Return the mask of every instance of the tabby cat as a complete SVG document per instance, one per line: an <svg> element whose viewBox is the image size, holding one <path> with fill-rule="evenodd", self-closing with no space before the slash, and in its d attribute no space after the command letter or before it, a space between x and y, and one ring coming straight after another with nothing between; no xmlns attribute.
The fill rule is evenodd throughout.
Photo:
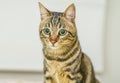
<svg viewBox="0 0 120 83"><path fill-rule="evenodd" d="M44 79L45 77L44 83L100 83L96 80L92 64L89 58L82 52L78 38L77 33L75 22L76 13L74 4L71 4L63 13L59 12L51 12L40 3L39 4L41 16L41 22L39 28L40 37L43 44L44 62Z"/></svg>

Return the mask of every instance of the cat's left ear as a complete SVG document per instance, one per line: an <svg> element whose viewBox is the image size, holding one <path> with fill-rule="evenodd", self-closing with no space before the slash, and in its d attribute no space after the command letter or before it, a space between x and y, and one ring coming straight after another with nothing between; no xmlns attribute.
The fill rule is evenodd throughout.
<svg viewBox="0 0 120 83"><path fill-rule="evenodd" d="M73 22L75 21L76 13L75 5L74 4L70 4L72 5L68 6L64 13L64 16L68 21Z"/></svg>
<svg viewBox="0 0 120 83"><path fill-rule="evenodd" d="M39 2L39 4L38 2L40 10L41 18L42 20L48 17L49 15L50 17L50 11L46 8Z"/></svg>

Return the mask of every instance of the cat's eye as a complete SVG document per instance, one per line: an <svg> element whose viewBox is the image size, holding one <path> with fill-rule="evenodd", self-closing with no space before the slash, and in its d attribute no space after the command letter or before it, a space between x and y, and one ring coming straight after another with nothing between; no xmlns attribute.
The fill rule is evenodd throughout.
<svg viewBox="0 0 120 83"><path fill-rule="evenodd" d="M45 28L44 31L44 32L46 35L50 35L50 33L51 33L49 28Z"/></svg>
<svg viewBox="0 0 120 83"><path fill-rule="evenodd" d="M65 35L67 31L65 29L61 29L59 32L59 35L63 36L64 35Z"/></svg>

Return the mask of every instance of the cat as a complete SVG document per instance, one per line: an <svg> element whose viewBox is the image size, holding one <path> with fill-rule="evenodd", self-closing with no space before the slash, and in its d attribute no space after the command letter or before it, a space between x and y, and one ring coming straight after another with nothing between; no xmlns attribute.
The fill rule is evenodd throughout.
<svg viewBox="0 0 120 83"><path fill-rule="evenodd" d="M66 8L67 9L63 12L54 12L50 11L39 2L39 4L41 20L39 28L40 38L42 42L43 46L44 60L44 83L98 83L100 82L96 79L93 67L91 62L89 58L86 54L82 52L78 38L77 33L77 29L75 24L76 12L75 6L76 5L72 4Z"/></svg>

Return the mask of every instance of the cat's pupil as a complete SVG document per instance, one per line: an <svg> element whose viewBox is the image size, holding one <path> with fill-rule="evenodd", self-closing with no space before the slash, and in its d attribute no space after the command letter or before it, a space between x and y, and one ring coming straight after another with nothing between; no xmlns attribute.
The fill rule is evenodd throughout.
<svg viewBox="0 0 120 83"><path fill-rule="evenodd" d="M51 33L49 29L47 28L44 29L45 34L49 35Z"/></svg>
<svg viewBox="0 0 120 83"><path fill-rule="evenodd" d="M59 33L61 35L65 35L66 34L66 30L65 29L61 29Z"/></svg>

